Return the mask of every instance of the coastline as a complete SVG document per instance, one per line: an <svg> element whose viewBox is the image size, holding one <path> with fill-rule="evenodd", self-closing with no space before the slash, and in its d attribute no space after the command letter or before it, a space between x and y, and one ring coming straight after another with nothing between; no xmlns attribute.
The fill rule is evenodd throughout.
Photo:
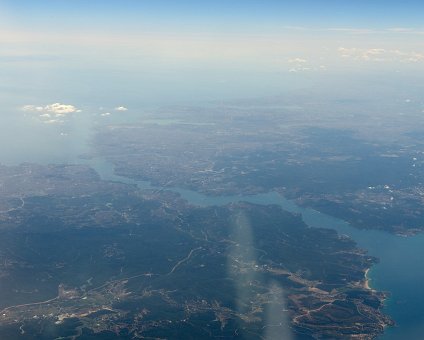
<svg viewBox="0 0 424 340"><path fill-rule="evenodd" d="M286 211L301 215L303 220L308 226L318 228L325 228L334 230L341 235L347 235L356 242L360 248L369 250L373 248L373 244L368 244L370 233L379 235L374 239L381 239L382 235L391 238L396 235L373 229L359 229L354 227L348 222L335 217L310 208L300 206L294 201L285 198L283 194L277 191L263 193L259 193L252 195L210 195L188 189L182 189L178 187L169 187L165 189L178 193L185 200L191 204L200 206L217 205L225 205L233 202L242 201L263 205L276 204ZM378 337L384 338L387 329L394 325L392 314L387 312L383 306L387 296L385 292L381 292L376 288L372 286L371 269L378 263L372 262L369 268L364 268L364 276L358 286L372 294L376 294L376 296L381 303L382 308L378 312L379 318L378 322L382 331L379 332ZM91 159L84 163L95 169L100 175L102 179L123 182L137 185L141 189L146 189L163 190L165 188L158 187L150 182L131 178L115 173L113 163L107 161L95 162L93 163ZM410 239L407 237L396 237L396 239ZM370 254L373 256L378 256L381 254Z"/></svg>
<svg viewBox="0 0 424 340"><path fill-rule="evenodd" d="M370 283L371 279L369 277L369 273L371 268L369 268L365 270L365 273L364 278L365 276L364 284L364 288L368 290L373 290L371 286L370 287Z"/></svg>

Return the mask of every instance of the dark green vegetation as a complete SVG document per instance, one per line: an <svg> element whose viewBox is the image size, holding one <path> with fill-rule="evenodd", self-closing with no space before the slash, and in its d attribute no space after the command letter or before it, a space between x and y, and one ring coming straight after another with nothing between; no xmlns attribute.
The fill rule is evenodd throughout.
<svg viewBox="0 0 424 340"><path fill-rule="evenodd" d="M394 107L373 107L374 102L358 103L347 101L314 103L276 99L276 101L252 103L221 107L164 109L136 125L115 125L100 128L96 141L98 154L107 158L115 164L117 174L132 178L148 180L160 186L173 186L184 187L212 195L277 191L301 204L343 219L358 227L384 230L399 234L413 234L424 229L424 186L423 163L424 141L414 136L424 128L417 120L416 113L401 103Z"/></svg>
<svg viewBox="0 0 424 340"><path fill-rule="evenodd" d="M281 336L303 339L314 337L345 337L373 338L392 322L380 312L384 295L366 288L364 274L375 260L358 249L350 239L338 236L334 230L308 228L299 216L286 212L275 206L262 206L242 203L219 207L202 208L190 206L174 194L167 192L141 191L130 185L101 181L95 172L84 166L37 166L28 164L18 167L0 167L0 182L2 197L0 211L0 339L50 339L58 337L77 339L178 338L274 338Z"/></svg>

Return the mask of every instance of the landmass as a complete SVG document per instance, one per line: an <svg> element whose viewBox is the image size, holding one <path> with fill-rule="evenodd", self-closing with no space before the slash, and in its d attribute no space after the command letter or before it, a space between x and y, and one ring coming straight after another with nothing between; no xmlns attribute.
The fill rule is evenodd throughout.
<svg viewBox="0 0 424 340"><path fill-rule="evenodd" d="M2 192L0 214L0 338L11 339L71 339L176 338L222 338L265 339L283 335L290 339L339 338L370 339L377 337L393 322L381 310L386 294L367 288L365 273L377 260L356 247L352 240L329 229L309 228L300 217L273 205L256 205L242 202L221 206L197 207L189 204L174 193L161 190L140 190L133 185L101 180L95 171L84 165L43 166L32 163L14 167L0 166L0 185Z"/></svg>
<svg viewBox="0 0 424 340"><path fill-rule="evenodd" d="M412 235L422 231L424 227L424 174L422 170L424 159L424 138L417 138L424 129L421 118L422 113L401 103L397 106L375 107L376 100L365 103L320 99L312 102L304 97L288 99L283 98L197 107L170 107L142 115L139 123L127 124L104 124L99 126L94 143L96 152L85 157L104 157L114 164L116 174L130 178L149 181L159 187L182 187L210 195L247 194L276 191L304 206L310 207L350 222L354 227L383 230L400 235Z"/></svg>

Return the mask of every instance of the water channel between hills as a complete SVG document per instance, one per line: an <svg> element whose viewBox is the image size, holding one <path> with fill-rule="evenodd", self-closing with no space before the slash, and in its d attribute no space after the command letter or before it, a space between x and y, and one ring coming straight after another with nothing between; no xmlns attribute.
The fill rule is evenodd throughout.
<svg viewBox="0 0 424 340"><path fill-rule="evenodd" d="M208 196L189 190L174 187L165 189L178 193L191 204L200 206L223 205L233 202L243 201L262 205L275 204L280 205L284 210L294 213L300 213L305 223L312 227L329 228L334 229L341 234L347 235L357 242L358 246L367 250L369 254L378 258L380 262L372 267L368 275L371 288L390 292L391 296L386 302L385 312L396 321L397 325L388 329L381 338L385 340L402 339L421 339L424 332L424 290L421 285L424 281L424 273L422 261L424 257L424 233L411 237L403 237L375 230L360 230L353 227L343 220L335 218L312 209L300 207L292 201L286 199L278 193L274 192L252 195L218 196ZM84 161L98 172L102 179L137 185L141 189L163 189L151 186L149 182L134 180L114 174L113 165L100 159Z"/></svg>

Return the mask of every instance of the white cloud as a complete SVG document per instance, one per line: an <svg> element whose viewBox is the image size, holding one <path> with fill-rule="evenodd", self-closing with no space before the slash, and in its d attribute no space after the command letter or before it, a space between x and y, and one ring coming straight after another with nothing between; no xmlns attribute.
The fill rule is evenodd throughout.
<svg viewBox="0 0 424 340"><path fill-rule="evenodd" d="M311 69L307 66L308 62L306 59L297 57L298 58L292 58L287 60L287 61L290 65L289 72L291 73L295 73L305 71L307 71Z"/></svg>
<svg viewBox="0 0 424 340"><path fill-rule="evenodd" d="M291 63L303 64L307 63L307 60L302 58L292 58L294 59L289 59L288 62Z"/></svg>
<svg viewBox="0 0 424 340"><path fill-rule="evenodd" d="M26 105L21 108L25 111L27 111L40 112L44 110L44 108L40 106L30 105Z"/></svg>
<svg viewBox="0 0 424 340"><path fill-rule="evenodd" d="M36 112L42 112L45 114L51 113L57 115L65 115L71 113L77 112L81 112L81 110L77 109L75 106L71 105L64 104L58 103L55 103L44 106L28 105L23 106L22 109L23 111Z"/></svg>
<svg viewBox="0 0 424 340"><path fill-rule="evenodd" d="M308 71L311 69L308 67L293 67L295 68L290 68L289 71L290 73L294 73L306 71Z"/></svg>
<svg viewBox="0 0 424 340"><path fill-rule="evenodd" d="M392 28L388 28L387 31L392 32L403 33L407 33L414 32L415 30L411 28L398 27L394 27Z"/></svg>
<svg viewBox="0 0 424 340"><path fill-rule="evenodd" d="M123 106L118 106L120 107L116 107L115 110L118 111L127 111L128 109L127 108Z"/></svg>
<svg viewBox="0 0 424 340"><path fill-rule="evenodd" d="M44 110L48 112L51 112L57 115L58 116L66 115L67 114L77 112L81 112L76 107L72 105L68 105L59 103L56 103L52 104L45 106Z"/></svg>
<svg viewBox="0 0 424 340"><path fill-rule="evenodd" d="M44 123L48 124L63 123L63 118L72 113L81 112L81 111L73 105L57 103L52 103L54 104L49 104L44 106L28 105L23 106L22 110L26 112L32 112L38 115L38 116Z"/></svg>
<svg viewBox="0 0 424 340"><path fill-rule="evenodd" d="M369 61L378 62L424 62L424 53L410 52L400 51L400 50L376 48L365 49L357 48L350 48L340 47L338 50L340 56L344 58L349 58L355 60Z"/></svg>
<svg viewBox="0 0 424 340"><path fill-rule="evenodd" d="M298 58L292 58L287 60L287 61L290 66L289 70L287 70L291 73L303 72L308 71L322 71L327 69L326 66L321 65L317 66L312 63L310 63L307 59L296 57Z"/></svg>
<svg viewBox="0 0 424 340"><path fill-rule="evenodd" d="M326 28L325 30L327 31L338 32L356 34L369 34L378 33L379 31L371 29L365 28L350 28L341 27L337 28Z"/></svg>
<svg viewBox="0 0 424 340"><path fill-rule="evenodd" d="M109 112L104 112L106 113L101 113L100 116L104 117L109 116L112 114Z"/></svg>
<svg viewBox="0 0 424 340"><path fill-rule="evenodd" d="M48 119L50 120L45 120L44 123L49 124L54 124L63 123L63 121L56 119Z"/></svg>

